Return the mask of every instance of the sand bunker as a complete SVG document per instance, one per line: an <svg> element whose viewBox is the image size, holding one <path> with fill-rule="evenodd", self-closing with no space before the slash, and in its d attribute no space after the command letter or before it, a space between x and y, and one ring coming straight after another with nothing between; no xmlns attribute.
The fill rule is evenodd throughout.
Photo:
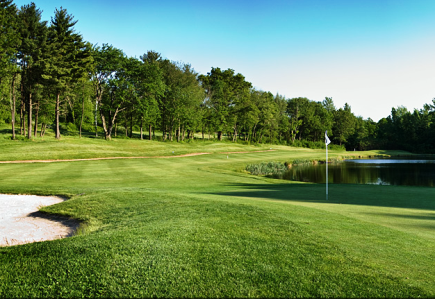
<svg viewBox="0 0 435 299"><path fill-rule="evenodd" d="M77 221L64 217L48 215L38 211L41 207L56 204L65 200L58 197L52 197L28 195L10 195L0 194L0 246L9 246L41 241L52 240L71 236L77 228L79 223Z"/></svg>

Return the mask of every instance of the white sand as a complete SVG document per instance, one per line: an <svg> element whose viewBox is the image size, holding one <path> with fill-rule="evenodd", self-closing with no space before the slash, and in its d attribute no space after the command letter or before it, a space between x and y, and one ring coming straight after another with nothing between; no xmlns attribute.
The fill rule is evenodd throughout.
<svg viewBox="0 0 435 299"><path fill-rule="evenodd" d="M8 246L57 239L70 236L78 226L78 222L62 217L51 216L38 212L40 207L56 204L65 200L58 197L54 197L27 195L10 195L0 194L0 246Z"/></svg>

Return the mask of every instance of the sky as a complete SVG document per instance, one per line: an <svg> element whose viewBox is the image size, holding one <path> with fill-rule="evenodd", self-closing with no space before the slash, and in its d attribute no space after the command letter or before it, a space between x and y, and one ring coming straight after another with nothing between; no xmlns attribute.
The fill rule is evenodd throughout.
<svg viewBox="0 0 435 299"><path fill-rule="evenodd" d="M377 120L389 116L393 107L404 106L409 110L422 109L424 104L431 104L435 94L435 0L427 0L250 0L186 1L180 0L34 0L36 6L42 10L42 19L50 21L56 8L64 7L78 21L75 28L85 40L98 45L106 43L123 50L126 55L138 58L149 50L158 51L164 58L190 64L199 74L207 74L213 66L224 70L230 68L244 76L258 90L269 91L289 98L304 97L314 101L321 101L326 97L331 97L337 109L348 103L356 116ZM19 8L31 1L13 0Z"/></svg>

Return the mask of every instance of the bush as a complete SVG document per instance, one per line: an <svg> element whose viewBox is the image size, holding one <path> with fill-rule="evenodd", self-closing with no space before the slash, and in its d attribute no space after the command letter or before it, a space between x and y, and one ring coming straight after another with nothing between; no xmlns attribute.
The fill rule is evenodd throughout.
<svg viewBox="0 0 435 299"><path fill-rule="evenodd" d="M78 131L78 130L77 126L73 123L68 123L66 127L67 131Z"/></svg>
<svg viewBox="0 0 435 299"><path fill-rule="evenodd" d="M290 163L286 162L285 165L287 166L288 164L297 165L309 164L313 164L313 160L303 159L296 159L294 160Z"/></svg>
<svg viewBox="0 0 435 299"><path fill-rule="evenodd" d="M254 175L268 175L272 176L276 175L280 175L285 172L287 168L285 164L280 162L262 162L264 163L256 164L251 164L246 166L245 170L249 172Z"/></svg>
<svg viewBox="0 0 435 299"><path fill-rule="evenodd" d="M85 123L85 121L82 125L82 132L86 131L87 132L95 132L95 124L89 123Z"/></svg>
<svg viewBox="0 0 435 299"><path fill-rule="evenodd" d="M295 147L299 147L315 149L326 149L326 146L324 142L323 141L319 141L315 142L306 140L296 140L292 143L287 144ZM344 151L346 150L344 145L342 145L330 144L329 146L328 144L328 149L335 150L340 150Z"/></svg>
<svg viewBox="0 0 435 299"><path fill-rule="evenodd" d="M78 130L77 126L73 123L61 123L60 122L59 127L61 131L66 131L71 132L78 131ZM54 124L53 127L55 128Z"/></svg>

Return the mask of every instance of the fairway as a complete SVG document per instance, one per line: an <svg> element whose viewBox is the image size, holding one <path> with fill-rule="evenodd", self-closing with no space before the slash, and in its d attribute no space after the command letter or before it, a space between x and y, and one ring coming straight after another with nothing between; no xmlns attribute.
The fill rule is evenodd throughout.
<svg viewBox="0 0 435 299"><path fill-rule="evenodd" d="M435 297L435 236L435 192L433 188L356 185L329 185L329 200L325 201L325 185L292 182L250 175L243 171L246 164L273 161L286 162L305 159L324 160L324 151L283 146L259 146L251 146L228 143L205 143L180 144L145 141L118 140L113 142L98 140L80 142L73 138L60 141L16 142L8 141L1 144L1 161L150 156L145 159L115 159L45 163L0 164L0 193L54 195L69 197L66 202L43 208L44 212L67 216L81 221L81 226L74 237L64 239L0 248L0 297L359 297ZM399 154L404 152L357 152L329 151L330 158L356 155ZM195 153L209 153L197 156L158 158L152 156L170 156Z"/></svg>

